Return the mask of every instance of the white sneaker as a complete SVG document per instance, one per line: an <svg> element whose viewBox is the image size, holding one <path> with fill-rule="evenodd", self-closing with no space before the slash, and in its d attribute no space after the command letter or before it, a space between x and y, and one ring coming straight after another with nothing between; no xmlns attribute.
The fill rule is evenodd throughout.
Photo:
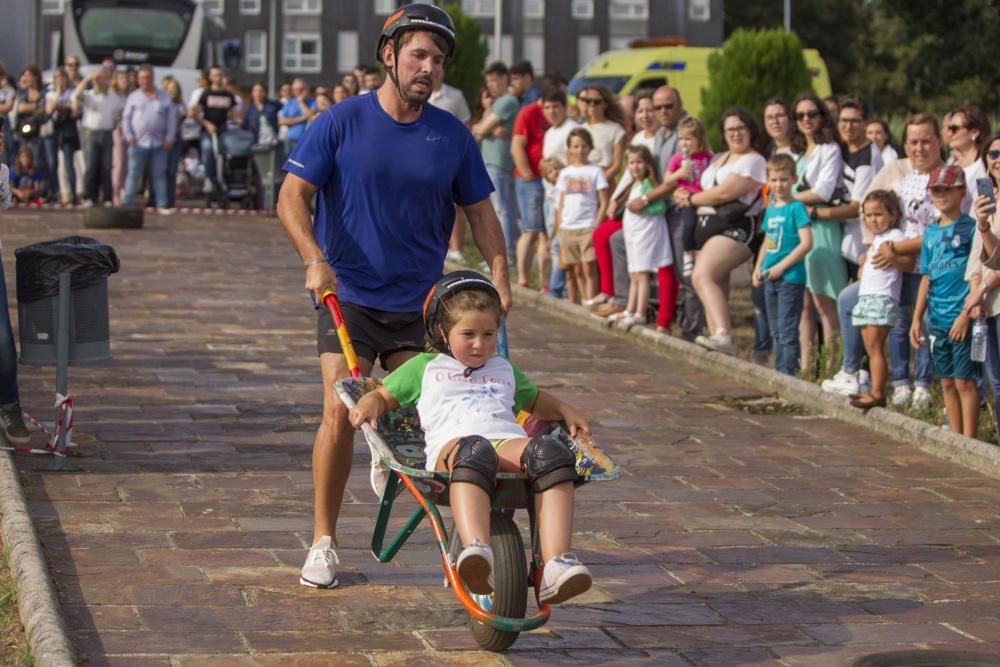
<svg viewBox="0 0 1000 667"><path fill-rule="evenodd" d="M565 553L552 559L544 567L541 585L539 592L539 599L540 603L555 604L562 603L587 591L592 586L592 576L589 570L571 553Z"/></svg>
<svg viewBox="0 0 1000 667"><path fill-rule="evenodd" d="M930 393L926 387L916 386L913 390L910 404L912 409L924 410L930 407L932 400Z"/></svg>
<svg viewBox="0 0 1000 667"><path fill-rule="evenodd" d="M894 388L890 400L890 405L897 408L904 408L908 406L910 402L912 394L912 391L908 385L904 385Z"/></svg>
<svg viewBox="0 0 1000 667"><path fill-rule="evenodd" d="M339 564L339 560L332 546L332 537L324 536L313 545L310 549L300 575L300 584L309 587L327 589L336 587L339 583L336 577L336 565Z"/></svg>
<svg viewBox="0 0 1000 667"><path fill-rule="evenodd" d="M859 371L858 378L859 394L871 393L871 377L869 372L863 369Z"/></svg>
<svg viewBox="0 0 1000 667"><path fill-rule="evenodd" d="M621 312L616 312L609 315L605 318L606 325L609 327L617 326L620 321L631 315L626 311L619 311Z"/></svg>
<svg viewBox="0 0 1000 667"><path fill-rule="evenodd" d="M453 262L462 263L466 260L464 254L461 250L449 250L446 256L448 260Z"/></svg>
<svg viewBox="0 0 1000 667"><path fill-rule="evenodd" d="M598 305L606 303L610 301L611 297L606 294L602 293L598 293L595 297L583 300L582 305L586 307L591 308Z"/></svg>
<svg viewBox="0 0 1000 667"><path fill-rule="evenodd" d="M851 373L840 369L832 379L824 380L821 384L822 391L839 394L847 396L853 394L861 394L858 373Z"/></svg>
<svg viewBox="0 0 1000 667"><path fill-rule="evenodd" d="M694 264L694 258L688 254L686 252L683 259L682 272L682 276L689 279L693 272Z"/></svg>
<svg viewBox="0 0 1000 667"><path fill-rule="evenodd" d="M160 215L168 216L172 215L177 211L173 208L161 207L157 209L157 213Z"/></svg>
<svg viewBox="0 0 1000 667"><path fill-rule="evenodd" d="M735 356L735 347L732 342L731 335L726 330L722 330L713 336L697 336L694 342L703 347L731 356Z"/></svg>
<svg viewBox="0 0 1000 667"><path fill-rule="evenodd" d="M615 324L618 328L628 331L635 326L641 326L646 324L646 319L643 315L626 313L625 316L619 319Z"/></svg>
<svg viewBox="0 0 1000 667"><path fill-rule="evenodd" d="M462 550L457 562L457 573L471 593L482 595L487 595L493 593L493 583L492 572L494 561L492 549L477 539Z"/></svg>

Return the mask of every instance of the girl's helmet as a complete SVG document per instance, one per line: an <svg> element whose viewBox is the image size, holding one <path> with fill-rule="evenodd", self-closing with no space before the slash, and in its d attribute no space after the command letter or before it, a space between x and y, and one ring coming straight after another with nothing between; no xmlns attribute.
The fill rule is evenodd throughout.
<svg viewBox="0 0 1000 667"><path fill-rule="evenodd" d="M446 57L451 57L454 51L456 42L456 31L454 23L448 13L432 4L414 3L403 6L387 18L383 26L382 31L377 43L376 59L382 63L382 51L385 44L391 41L398 50L398 39L405 32L411 30L425 30L437 33L445 39L448 45Z"/></svg>
<svg viewBox="0 0 1000 667"><path fill-rule="evenodd" d="M439 339L438 328L444 321L444 315L443 302L455 294L464 290L478 290L487 292L493 295L499 303L500 296L494 285L487 278L475 271L469 270L459 270L446 275L437 282L428 294L425 300L423 311L426 338L431 346L442 352L447 352L444 342Z"/></svg>

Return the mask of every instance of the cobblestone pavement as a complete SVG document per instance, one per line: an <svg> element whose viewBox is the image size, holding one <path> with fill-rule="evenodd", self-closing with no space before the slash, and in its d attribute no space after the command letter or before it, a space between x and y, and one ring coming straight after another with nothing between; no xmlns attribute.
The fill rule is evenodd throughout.
<svg viewBox="0 0 1000 667"><path fill-rule="evenodd" d="M840 422L791 410L769 411L760 393L728 377L713 376L538 311L516 308L511 321L512 355L540 384L581 407L594 419L597 437L627 471L622 480L585 486L579 492L574 549L595 573L595 587L500 656L478 652L451 592L442 588L438 557L428 529L422 526L393 563L377 564L368 551L377 503L368 485L366 446L360 441L341 524L342 587L331 591L306 590L296 582L311 528L310 446L321 405L311 307L301 287L302 271L275 220L148 217L141 231L82 230L78 214L19 211L3 218L4 257L13 304L14 247L71 234L89 234L117 248L123 269L110 279L114 361L70 369L79 457L72 472L50 472L46 458L18 456L25 491L75 646L88 665L327 665L472 664L843 665L863 654L912 647L1000 652L1000 495L997 481ZM23 403L46 421L54 389L54 368L21 367Z"/></svg>

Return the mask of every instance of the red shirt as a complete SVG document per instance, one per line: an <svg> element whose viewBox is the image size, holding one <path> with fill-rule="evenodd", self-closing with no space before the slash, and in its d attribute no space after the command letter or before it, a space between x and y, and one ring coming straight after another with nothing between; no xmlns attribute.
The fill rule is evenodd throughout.
<svg viewBox="0 0 1000 667"><path fill-rule="evenodd" d="M544 135L546 131L550 126L543 114L540 102L536 101L522 108L517 114L514 125L513 136L526 136L526 151L533 173L529 178L536 178L540 177L539 163L542 158ZM518 171L515 165L515 176L525 178Z"/></svg>

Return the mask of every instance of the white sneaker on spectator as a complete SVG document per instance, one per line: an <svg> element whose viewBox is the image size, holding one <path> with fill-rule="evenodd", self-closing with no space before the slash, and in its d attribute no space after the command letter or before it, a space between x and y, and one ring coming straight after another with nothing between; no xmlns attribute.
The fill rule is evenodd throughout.
<svg viewBox="0 0 1000 667"><path fill-rule="evenodd" d="M94 207L94 203L93 200L87 199L85 199L82 204L82 208L87 209Z"/></svg>
<svg viewBox="0 0 1000 667"><path fill-rule="evenodd" d="M589 308L602 304L609 302L611 298L610 296L604 293L598 293L595 297L583 300L582 305Z"/></svg>
<svg viewBox="0 0 1000 667"><path fill-rule="evenodd" d="M894 388L890 399L890 403L893 407L904 408L908 406L910 402L912 394L912 391L908 385L903 385Z"/></svg>
<svg viewBox="0 0 1000 667"><path fill-rule="evenodd" d="M555 604L562 603L587 591L592 586L592 576L588 568L581 563L573 553L565 553L560 556L555 557L545 565L539 592L539 599L540 603Z"/></svg>
<svg viewBox="0 0 1000 667"><path fill-rule="evenodd" d="M861 394L858 373L851 373L841 369L836 373L834 377L823 381L821 385L822 390L827 392L839 394L847 396L853 394Z"/></svg>
<svg viewBox="0 0 1000 667"><path fill-rule="evenodd" d="M731 336L728 331L722 330L711 336L697 336L694 342L699 345L708 349L732 356L735 356L735 347L732 342Z"/></svg>
<svg viewBox="0 0 1000 667"><path fill-rule="evenodd" d="M168 216L173 215L177 210L173 208L161 207L157 209L157 213L161 215Z"/></svg>
<svg viewBox="0 0 1000 667"><path fill-rule="evenodd" d="M323 536L310 549L300 575L300 584L309 587L327 589L336 587L339 583L336 577L336 566L340 562L332 546L332 536Z"/></svg>
<svg viewBox="0 0 1000 667"><path fill-rule="evenodd" d="M621 311L612 313L605 318L607 326L612 327L617 325L623 320L627 317L632 315L626 311Z"/></svg>
<svg viewBox="0 0 1000 667"><path fill-rule="evenodd" d="M461 250L449 250L446 256L448 260L453 262L462 263L466 260L464 254Z"/></svg>
<svg viewBox="0 0 1000 667"><path fill-rule="evenodd" d="M916 386L913 390L910 405L912 409L920 410L924 410L930 407L932 400L930 392L926 387Z"/></svg>
<svg viewBox="0 0 1000 667"><path fill-rule="evenodd" d="M644 316L637 314L631 314L626 312L622 318L618 320L615 324L617 327L625 330L629 330L634 326L646 324L646 319Z"/></svg>
<svg viewBox="0 0 1000 667"><path fill-rule="evenodd" d="M493 593L493 582L492 573L494 562L493 552L490 546L483 544L476 538L461 553L457 561L457 573L471 593L482 595L487 595Z"/></svg>

